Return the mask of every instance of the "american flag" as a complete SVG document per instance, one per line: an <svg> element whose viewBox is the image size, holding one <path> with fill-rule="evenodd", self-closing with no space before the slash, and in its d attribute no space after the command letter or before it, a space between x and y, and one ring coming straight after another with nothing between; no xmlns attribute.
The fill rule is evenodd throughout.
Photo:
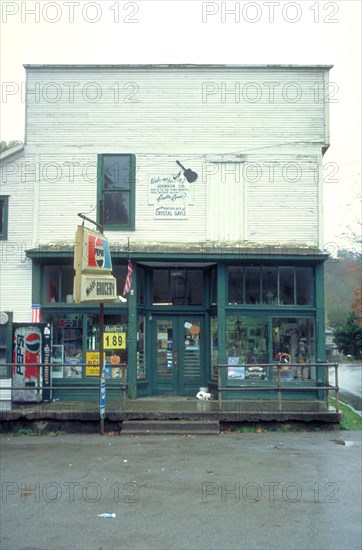
<svg viewBox="0 0 362 550"><path fill-rule="evenodd" d="M130 292L132 284L132 278L133 270L131 260L129 257L128 262L127 271L127 275L123 291L123 296Z"/></svg>
<svg viewBox="0 0 362 550"><path fill-rule="evenodd" d="M36 304L32 305L32 319L31 319L33 323L39 323L40 321L40 304Z"/></svg>

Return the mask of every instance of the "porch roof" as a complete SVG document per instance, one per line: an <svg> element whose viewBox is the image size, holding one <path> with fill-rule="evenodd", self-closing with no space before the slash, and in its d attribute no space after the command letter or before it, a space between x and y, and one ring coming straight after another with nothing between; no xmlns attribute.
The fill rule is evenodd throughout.
<svg viewBox="0 0 362 550"><path fill-rule="evenodd" d="M170 262L175 261L213 263L221 261L236 261L271 262L275 261L282 262L298 261L320 263L328 259L329 253L311 245L292 243L269 245L245 242L224 242L216 241L194 242L157 242L135 241L130 244L131 256L134 261L143 263L148 262ZM51 260L60 262L73 260L74 252L74 244L62 241L40 244L36 248L28 249L26 253L27 257L37 262L42 263ZM109 239L109 243L112 259L126 259L128 255L128 243L124 240L113 242Z"/></svg>

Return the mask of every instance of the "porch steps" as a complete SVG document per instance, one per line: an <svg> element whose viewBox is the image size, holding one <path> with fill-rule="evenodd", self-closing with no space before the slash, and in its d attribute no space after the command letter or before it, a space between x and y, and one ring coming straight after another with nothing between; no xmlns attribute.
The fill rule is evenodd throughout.
<svg viewBox="0 0 362 550"><path fill-rule="evenodd" d="M121 435L219 435L220 431L219 422L215 420L211 421L199 420L125 420L122 424Z"/></svg>

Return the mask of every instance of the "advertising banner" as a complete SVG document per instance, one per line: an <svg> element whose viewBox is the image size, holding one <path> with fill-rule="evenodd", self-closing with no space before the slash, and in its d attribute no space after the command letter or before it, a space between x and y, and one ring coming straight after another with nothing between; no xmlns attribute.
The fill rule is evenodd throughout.
<svg viewBox="0 0 362 550"><path fill-rule="evenodd" d="M42 390L42 374L41 370L37 365L43 361L45 324L32 324L26 323L22 324L14 323L13 342L13 388L24 388L24 390L20 389L13 389L13 402L38 402L43 399ZM48 372L49 384L50 386L50 375ZM38 393L37 386L41 386ZM48 347L50 342L47 342Z"/></svg>
<svg viewBox="0 0 362 550"><path fill-rule="evenodd" d="M104 235L90 230L82 226L78 226L76 233L75 240L74 265L75 273L73 294L75 303L97 303L112 302L118 298L116 280L112 275L112 264L108 242Z"/></svg>

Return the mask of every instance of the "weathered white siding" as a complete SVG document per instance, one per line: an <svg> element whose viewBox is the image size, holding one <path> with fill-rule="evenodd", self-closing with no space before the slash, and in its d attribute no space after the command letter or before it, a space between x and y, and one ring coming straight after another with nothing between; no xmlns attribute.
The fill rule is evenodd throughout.
<svg viewBox="0 0 362 550"><path fill-rule="evenodd" d="M25 157L15 158L1 164L1 195L9 195L8 239L0 242L0 311L14 311L14 321L31 321L31 283L32 279L31 272L32 265L30 260L26 258L25 251L33 246L33 202L34 186L32 181L21 180L21 167ZM28 157L28 163L32 162L33 157Z"/></svg>
<svg viewBox="0 0 362 550"><path fill-rule="evenodd" d="M69 244L73 242L79 211L95 217L97 197L97 153L132 153L136 155L136 229L131 232L107 232L110 241L125 246L128 236L135 247L138 241L163 242L247 241L258 244L295 243L312 243L322 246L321 152L330 143L326 99L328 92L328 67L127 67L45 67L28 66L27 72L26 147L22 157L3 161L1 187L1 195L9 195L9 220L8 241L0 241L1 255L0 309L14 311L14 321L29 321L31 313L31 261L26 259L25 250L47 243ZM184 179L185 195L181 217L161 217L156 214L160 206L152 192L155 183L183 177L176 160L198 173L198 179L190 185Z"/></svg>
<svg viewBox="0 0 362 550"><path fill-rule="evenodd" d="M325 125L325 101L328 70L321 68L278 68L234 67L216 68L211 66L203 68L116 67L70 68L29 66L27 77L27 144L48 147L104 148L108 150L142 153L172 152L176 154L197 152L250 152L261 147L308 143L325 144L327 129Z"/></svg>

